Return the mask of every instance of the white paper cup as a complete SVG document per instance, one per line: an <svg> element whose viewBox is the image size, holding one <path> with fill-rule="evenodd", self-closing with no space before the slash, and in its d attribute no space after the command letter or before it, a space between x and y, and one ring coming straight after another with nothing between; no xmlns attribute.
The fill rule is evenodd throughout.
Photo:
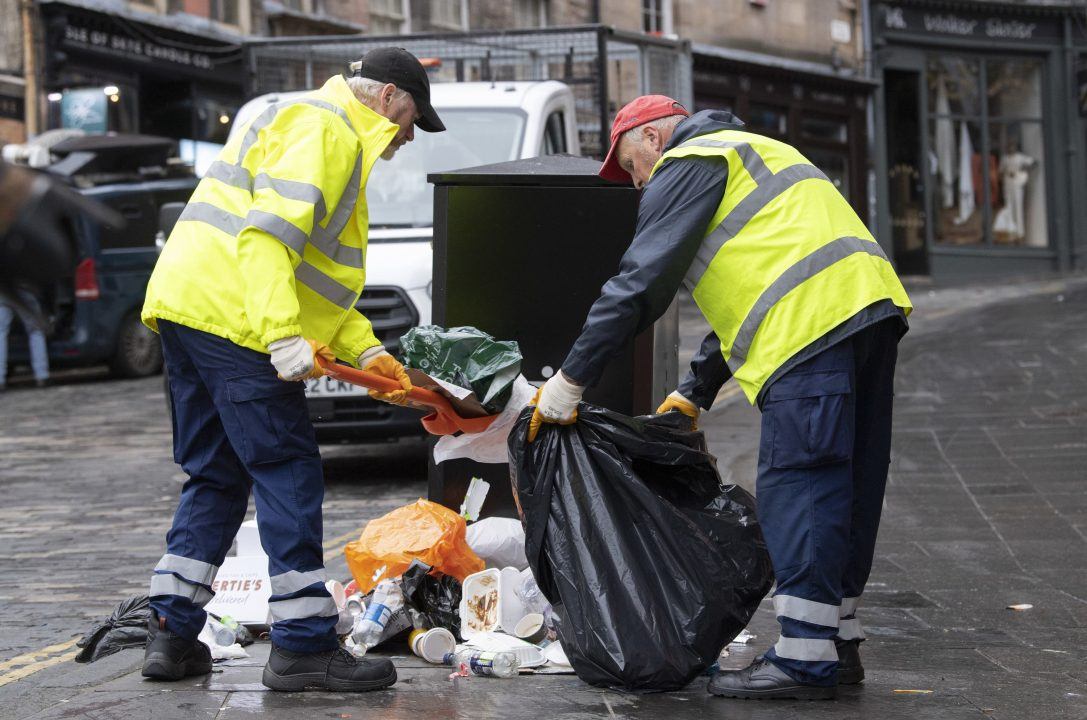
<svg viewBox="0 0 1087 720"><path fill-rule="evenodd" d="M456 647L456 639L449 630L442 628L433 628L425 631L416 630L411 634L410 642L413 653L430 663L437 664L442 664L446 655L454 652Z"/></svg>
<svg viewBox="0 0 1087 720"><path fill-rule="evenodd" d="M544 616L539 613L531 613L524 616L516 625L514 634L518 638L537 645L547 637L547 630Z"/></svg>
<svg viewBox="0 0 1087 720"><path fill-rule="evenodd" d="M332 597L337 608L340 611L344 610L346 601L346 594L343 584L336 580L328 580L325 585L327 590Z"/></svg>

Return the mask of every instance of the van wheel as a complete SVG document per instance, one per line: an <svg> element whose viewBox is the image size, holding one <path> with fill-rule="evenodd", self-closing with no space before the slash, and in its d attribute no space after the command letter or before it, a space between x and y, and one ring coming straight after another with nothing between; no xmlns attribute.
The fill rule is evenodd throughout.
<svg viewBox="0 0 1087 720"><path fill-rule="evenodd" d="M163 363L162 347L158 336L142 323L138 313L131 313L122 323L118 336L117 349L109 365L113 373L122 377L143 377L155 374L161 370Z"/></svg>

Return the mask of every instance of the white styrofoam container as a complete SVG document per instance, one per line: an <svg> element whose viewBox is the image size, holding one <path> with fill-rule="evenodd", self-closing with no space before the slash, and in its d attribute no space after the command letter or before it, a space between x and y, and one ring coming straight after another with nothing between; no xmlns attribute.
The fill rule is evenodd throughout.
<svg viewBox="0 0 1087 720"><path fill-rule="evenodd" d="M489 569L468 576L462 586L462 598L459 610L461 621L461 636L466 639L485 632L501 631L513 635L517 623L527 614L519 595L520 571L513 567L508 567L501 570Z"/></svg>

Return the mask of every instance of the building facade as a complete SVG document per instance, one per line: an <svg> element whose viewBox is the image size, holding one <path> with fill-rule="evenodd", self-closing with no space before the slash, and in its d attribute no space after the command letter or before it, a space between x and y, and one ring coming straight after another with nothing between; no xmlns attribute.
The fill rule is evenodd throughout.
<svg viewBox="0 0 1087 720"><path fill-rule="evenodd" d="M879 143L875 147L879 238L904 273L941 276L1031 274L1085 267L1084 231L1087 226L1084 177L1087 100L1087 45L1082 7L1027 3L902 1L873 3L873 70L882 87L874 102Z"/></svg>

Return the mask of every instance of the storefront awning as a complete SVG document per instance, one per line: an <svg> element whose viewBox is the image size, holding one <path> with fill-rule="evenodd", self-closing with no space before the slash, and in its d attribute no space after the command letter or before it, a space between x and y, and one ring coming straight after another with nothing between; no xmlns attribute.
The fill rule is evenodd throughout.
<svg viewBox="0 0 1087 720"><path fill-rule="evenodd" d="M696 65L702 60L715 60L747 66L755 70L774 70L787 75L802 76L848 86L866 91L879 85L875 80L847 71L836 70L833 66L816 62L799 60L746 50L695 43L692 47L692 53Z"/></svg>

